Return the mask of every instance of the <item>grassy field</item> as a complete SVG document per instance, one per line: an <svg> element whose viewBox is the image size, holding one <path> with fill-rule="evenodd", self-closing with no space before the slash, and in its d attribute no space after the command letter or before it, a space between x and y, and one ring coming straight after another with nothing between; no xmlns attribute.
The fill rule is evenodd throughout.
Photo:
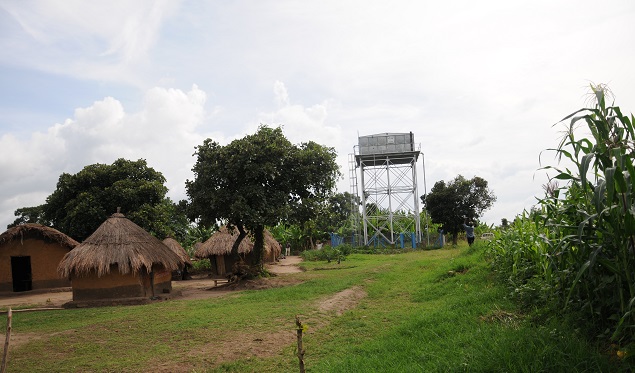
<svg viewBox="0 0 635 373"><path fill-rule="evenodd" d="M343 263L304 262L305 272L283 276L297 283L288 286L263 290L248 290L202 300L176 300L141 306L114 307L14 314L13 329L17 341L10 351L8 372L120 372L124 371L157 372L297 372L295 316L308 326L304 339L307 372L587 372L626 370L604 349L590 345L563 323L538 324L505 299L506 290L496 285L477 246L473 250L463 247L389 255L351 255Z"/></svg>

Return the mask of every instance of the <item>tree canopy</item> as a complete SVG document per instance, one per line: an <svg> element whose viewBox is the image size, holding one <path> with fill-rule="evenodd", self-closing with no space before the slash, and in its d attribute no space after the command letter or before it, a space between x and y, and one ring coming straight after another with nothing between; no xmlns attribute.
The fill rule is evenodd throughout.
<svg viewBox="0 0 635 373"><path fill-rule="evenodd" d="M186 190L191 202L189 213L190 218L208 226L221 222L237 227L240 234L234 246L234 251L248 230L254 235L254 266L262 267L262 250L264 226L273 226L282 221L300 221L314 218L319 210L318 206L332 193L339 173L335 150L312 142L293 145L284 135L280 127L273 128L263 125L255 133L222 146L209 138L196 148L197 160L193 168L195 179L186 181Z"/></svg>
<svg viewBox="0 0 635 373"><path fill-rule="evenodd" d="M43 205L18 209L14 212L18 217L13 224L28 222L35 222L51 226L80 241L88 237L119 207L126 217L160 238L170 235L178 235L184 233L187 223L184 201L177 205L166 197L167 189L164 185L166 180L161 173L148 166L145 160L132 161L118 158L112 165L102 164L88 165L76 174L63 173L59 178L56 189L46 200Z"/></svg>
<svg viewBox="0 0 635 373"><path fill-rule="evenodd" d="M442 181L436 182L430 192L426 195L420 196L425 209L429 212L433 222L441 224L445 232L452 234L453 242L456 245L457 235L462 229L462 225L466 220L476 222L485 210L489 209L496 200L494 193L488 187L488 182L481 177L475 176L471 179L465 179L462 175L458 175L454 180L448 182Z"/></svg>

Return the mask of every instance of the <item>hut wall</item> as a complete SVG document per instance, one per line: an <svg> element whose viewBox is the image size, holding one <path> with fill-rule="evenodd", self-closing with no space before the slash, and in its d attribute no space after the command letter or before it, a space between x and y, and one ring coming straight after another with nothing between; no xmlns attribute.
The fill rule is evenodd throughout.
<svg viewBox="0 0 635 373"><path fill-rule="evenodd" d="M171 282L172 278L172 274L170 270L166 269L162 266L153 266L154 276L154 294L158 296L158 295L163 294L170 293L172 289L172 284Z"/></svg>
<svg viewBox="0 0 635 373"><path fill-rule="evenodd" d="M64 256L70 249L57 243L48 243L44 240L31 238L26 238L22 240L13 240L7 243L0 248L0 292L5 291L13 291L13 275L11 265L11 257L26 256L30 257L32 285L32 290L61 287L66 287L70 286L70 280L60 277L57 272L57 267Z"/></svg>
<svg viewBox="0 0 635 373"><path fill-rule="evenodd" d="M140 275L136 275L131 273L125 274L120 274L116 267L111 272L100 277L93 273L81 276L72 276L73 301L106 299L129 298L142 297L146 297L146 290L143 285L143 280Z"/></svg>
<svg viewBox="0 0 635 373"><path fill-rule="evenodd" d="M216 268L216 274L221 276L225 276L227 273L227 269L226 271L224 256L220 255L213 256L212 269ZM211 257L209 261L212 261Z"/></svg>
<svg viewBox="0 0 635 373"><path fill-rule="evenodd" d="M75 277L72 278L73 301L80 301L93 300L150 297L154 295L159 295L171 292L171 272L163 267L155 267L154 271L154 281L151 281L150 274L144 271L134 274L130 273L126 274L121 274L116 266L113 266L108 274L98 277L94 272L88 275ZM154 294L152 290L152 283L154 283Z"/></svg>

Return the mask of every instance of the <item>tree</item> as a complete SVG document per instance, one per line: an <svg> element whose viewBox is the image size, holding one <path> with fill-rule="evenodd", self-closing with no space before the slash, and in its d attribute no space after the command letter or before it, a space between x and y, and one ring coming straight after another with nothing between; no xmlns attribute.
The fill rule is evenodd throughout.
<svg viewBox="0 0 635 373"><path fill-rule="evenodd" d="M20 224L31 223L38 223L44 225L50 225L50 223L46 221L43 215L43 205L38 205L40 206L17 208L13 214L17 217L14 222L8 225L7 228L11 228Z"/></svg>
<svg viewBox="0 0 635 373"><path fill-rule="evenodd" d="M318 207L332 192L339 173L334 149L311 142L294 145L286 139L280 127L272 128L262 125L256 133L222 146L209 138L196 148L197 160L193 168L195 179L186 181L186 191L191 200L189 213L191 218L208 227L220 221L238 229L239 234L232 250L236 256L238 246L249 230L254 237L254 262L250 263L258 271L262 270L264 231L265 226L273 226L282 221L302 223L314 218L319 211Z"/></svg>
<svg viewBox="0 0 635 373"><path fill-rule="evenodd" d="M443 225L444 232L452 234L453 245L457 243L457 235L462 229L462 225L466 220L475 221L495 202L496 198L493 192L489 190L487 181L480 177L476 176L468 180L459 174L455 179L447 183L443 181L436 182L429 194L420 196L424 207L429 213L433 221Z"/></svg>
<svg viewBox="0 0 635 373"><path fill-rule="evenodd" d="M184 212L184 201L177 205L166 197L167 189L164 185L166 180L161 173L148 166L145 160L131 161L119 158L112 165L102 164L93 164L85 167L76 174L63 173L59 178L56 189L41 206L18 209L16 215L20 214L22 220L34 221L29 214L37 213L36 222L53 227L80 241L88 237L119 207L126 217L160 238L170 235L174 235L180 230L184 230L187 224L186 216Z"/></svg>
<svg viewBox="0 0 635 373"><path fill-rule="evenodd" d="M337 193L330 197L327 202L325 214L318 218L318 225L324 232L336 232L343 233L348 235L354 231L354 224L355 214L359 214L359 208L361 205L361 198L348 192L344 192L342 193Z"/></svg>

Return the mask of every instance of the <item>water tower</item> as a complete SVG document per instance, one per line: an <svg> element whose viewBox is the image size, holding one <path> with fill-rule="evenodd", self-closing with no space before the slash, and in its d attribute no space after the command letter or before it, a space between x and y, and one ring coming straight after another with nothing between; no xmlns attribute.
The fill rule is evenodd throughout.
<svg viewBox="0 0 635 373"><path fill-rule="evenodd" d="M349 163L356 168L350 171L351 179L351 191L358 191L357 168L359 171L361 188L362 214L363 241L365 245L373 245L396 244L403 239L403 234L414 234L414 238L410 237L412 241L421 242L421 234L419 200L416 167L421 148L414 143L414 134L410 133L385 133L358 137L358 145L354 147L354 164L352 156Z"/></svg>

